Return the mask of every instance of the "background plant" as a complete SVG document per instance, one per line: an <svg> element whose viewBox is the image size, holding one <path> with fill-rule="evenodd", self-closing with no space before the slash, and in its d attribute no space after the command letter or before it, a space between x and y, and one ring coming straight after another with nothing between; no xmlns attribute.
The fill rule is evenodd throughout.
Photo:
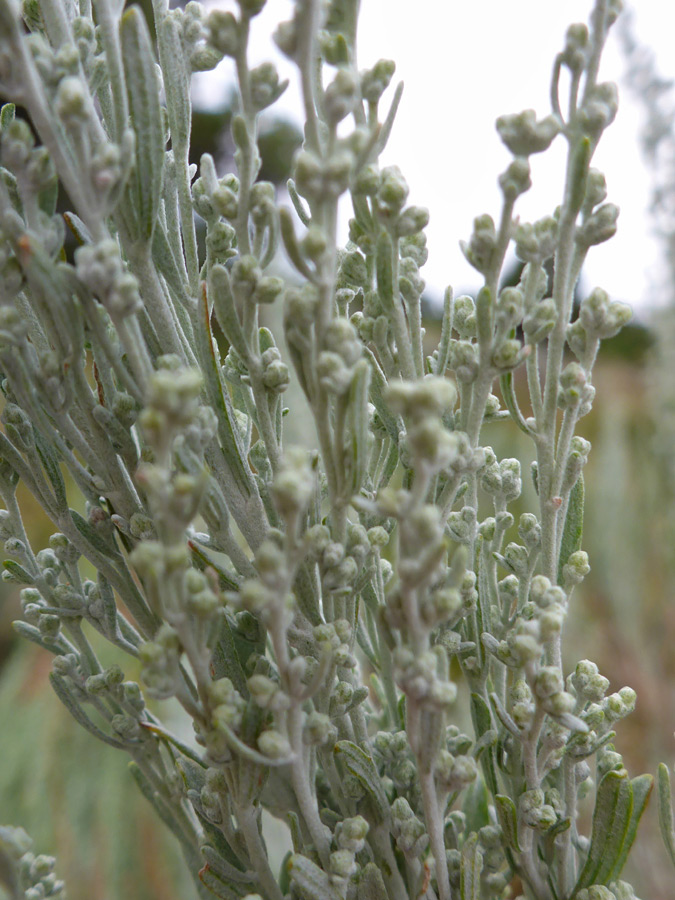
<svg viewBox="0 0 675 900"><path fill-rule="evenodd" d="M618 212L590 159L616 111L616 89L598 80L601 50L619 4L598 0L587 26L571 26L554 65L551 115L539 121L532 110L497 120L498 132L514 158L499 180L504 202L498 222L481 215L463 249L486 282L475 301L447 292L438 348L424 348L421 314L427 211L407 204L408 189L399 169L377 167L402 93L399 85L382 111L395 66L386 59L359 73L356 58L357 3L303 1L275 34L278 45L297 65L305 113L305 139L288 186L294 212L277 203L273 184L259 180L258 117L285 89L271 63L249 69L246 43L263 2L239 1L237 13L153 7L157 58L144 16L100 0L91 8L48 0L19 9L5 0L0 7L0 87L24 109L41 143L11 105L2 107L0 209L3 261L0 362L6 399L0 443L6 578L23 585L20 633L54 653L52 687L77 721L99 739L130 754L133 778L180 842L199 891L225 897L501 897L513 887L531 898L625 899L635 894L619 877L652 786L649 775L630 780L612 741L614 724L635 706L631 688L607 696L609 682L588 659L563 674L562 629L571 595L590 569L581 544L585 464L591 446L574 431L594 400L591 372L600 343L625 325L630 311L596 287L572 321L574 290L587 250L614 234ZM235 59L240 107L231 122L237 173L218 176L212 156L190 165L190 73L215 65L225 54ZM536 223L517 222L516 199L531 187L529 159L559 138L569 146L560 208ZM524 503L520 462L483 445L482 428L489 423L521 429L534 446L532 513ZM145 696L176 700L192 720L196 741L175 734L93 636L97 633L138 666ZM58 530L37 553L24 530L15 491L19 480L29 488ZM261 827L262 809L286 820L293 850L279 871L271 865ZM80 246L70 261L62 257L63 227L55 212L60 183L71 201L66 219ZM309 452L284 444L285 421L304 429L310 415L318 449ZM509 242L526 265L518 287L499 288ZM337 244L337 209L347 193L355 210L346 250ZM471 736L455 711L458 677L470 696ZM578 800L590 791L595 806L589 837L578 826ZM264 324L267 306L283 304L283 345ZM291 282L272 273L280 239L297 276ZM288 360L306 402L283 407L291 377ZM516 395L515 371L524 371L530 409ZM198 246L194 212L207 227L203 253Z"/></svg>

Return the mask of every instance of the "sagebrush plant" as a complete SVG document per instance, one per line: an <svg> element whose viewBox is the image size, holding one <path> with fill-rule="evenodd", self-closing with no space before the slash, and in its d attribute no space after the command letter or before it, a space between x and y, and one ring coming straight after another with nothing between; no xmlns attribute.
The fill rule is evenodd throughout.
<svg viewBox="0 0 675 900"><path fill-rule="evenodd" d="M239 0L235 12L154 3L152 37L142 11L110 0L0 0L0 91L11 101L0 115L0 365L5 398L0 446L5 579L24 586L18 632L54 654L51 686L79 723L99 739L128 753L138 786L179 840L200 896L380 900L524 897L540 900L629 900L634 889L618 880L651 790L651 776L630 779L612 742L614 724L636 704L631 688L607 695L609 683L587 659L565 674L560 643L570 597L590 568L582 548L583 470L591 445L574 431L594 400L591 372L601 339L615 335L631 312L596 287L572 322L574 289L589 248L613 236L618 213L590 160L617 107L616 88L598 79L601 50L620 9L619 0L596 0L588 27L571 25L553 67L551 115L538 120L532 110L498 119L497 130L514 158L499 180L504 203L498 222L480 215L463 252L485 281L475 300L446 291L440 344L427 356L421 319L427 210L407 205L408 187L397 167L378 168L401 95L400 86L388 97L395 64L386 60L359 72L356 57L357 0L297 0L293 18L275 31L276 43L297 66L305 116L303 149L295 157L287 207L269 183L258 181L257 118L286 89L272 63L249 68L246 45L265 0ZM190 165L190 74L215 66L225 55L234 58L240 101L232 126L237 172L219 176L210 155ZM562 203L550 216L529 224L515 218L516 200L531 187L529 158L559 139L568 145ZM23 834L0 832L16 897L62 896L50 860L28 854ZM523 430L534 442L537 509L522 511L520 460L500 459L480 441L484 423ZM57 529L47 548L34 551L15 500L19 481L35 496ZM293 848L278 871L271 865L261 823L263 809L287 823ZM193 722L195 741L175 735L143 698L176 699ZM109 664L96 633L128 655L140 685ZM526 266L518 287L499 288L510 244ZM73 208L65 217L78 246L69 262L56 206L60 190ZM316 451L284 443L285 417L296 429L316 432ZM347 248L338 247L338 203L349 196L353 209ZM460 729L456 680L467 686L473 734ZM267 304L283 306L283 339L263 325ZM578 828L579 799L590 793L594 806L589 836ZM287 410L282 401L292 377L306 395L305 407ZM286 280L273 272L282 248L296 273ZM196 238L199 220L206 224L204 251Z"/></svg>

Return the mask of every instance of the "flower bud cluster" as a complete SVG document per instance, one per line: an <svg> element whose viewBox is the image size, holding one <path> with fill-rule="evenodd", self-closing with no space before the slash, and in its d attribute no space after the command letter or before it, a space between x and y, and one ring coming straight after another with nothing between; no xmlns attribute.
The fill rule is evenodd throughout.
<svg viewBox="0 0 675 900"><path fill-rule="evenodd" d="M396 794L401 799L404 795L415 805L418 790L418 781L417 770L413 754L405 731L390 732L379 731L373 740L373 756L379 767L383 772L383 783L388 793ZM404 809L409 804L407 800L400 806Z"/></svg>
<svg viewBox="0 0 675 900"><path fill-rule="evenodd" d="M391 410L401 416L406 424L405 445L412 466L421 468L431 473L442 472L452 474L471 470L477 461L476 454L472 449L465 434L448 430L443 423L443 418L452 412L458 393L450 380L433 376L428 376L420 382L392 382L388 387L387 398Z"/></svg>
<svg viewBox="0 0 675 900"><path fill-rule="evenodd" d="M518 803L518 813L523 824L530 828L544 832L556 823L558 817L554 808L551 804L546 802L545 793L542 789L534 789L523 792L520 796Z"/></svg>
<svg viewBox="0 0 675 900"><path fill-rule="evenodd" d="M521 492L522 487L520 463L516 458L497 460L491 448L485 448L485 466L480 473L480 483L483 490L497 500L507 503L518 498Z"/></svg>
<svg viewBox="0 0 675 900"><path fill-rule="evenodd" d="M596 288L582 301L578 318L567 328L567 343L579 360L584 363L588 360L592 361L596 351L598 341L614 337L630 319L632 314L631 309L627 304L617 301L610 301L608 294L600 288Z"/></svg>
<svg viewBox="0 0 675 900"><path fill-rule="evenodd" d="M362 356L362 345L351 322L343 318L334 318L327 327L324 338L324 348L319 354L317 362L317 373L321 384L326 390L339 396L344 396L350 388L354 377L356 364Z"/></svg>
<svg viewBox="0 0 675 900"><path fill-rule="evenodd" d="M320 652L330 654L333 663L340 669L355 669L357 662L351 650L352 630L346 619L338 619L333 622L319 625L313 629L313 636ZM353 688L344 682L340 683L347 685L341 689L343 695L344 703L340 699L340 705L352 707L355 697ZM344 699L349 694L348 698Z"/></svg>
<svg viewBox="0 0 675 900"><path fill-rule="evenodd" d="M3 866L3 882L8 886L14 886L16 890L15 896L20 896L26 900L42 900L46 898L53 900L65 900L66 894L65 883L55 876L56 859L42 854L36 855L31 851L32 841L23 829L3 826L0 829L0 848L2 848Z"/></svg>
<svg viewBox="0 0 675 900"><path fill-rule="evenodd" d="M521 261L537 266L541 265L553 256L556 248L558 223L556 218L548 216L531 223L521 223L517 226L515 234L516 254Z"/></svg>
<svg viewBox="0 0 675 900"><path fill-rule="evenodd" d="M460 241L460 246L463 253L468 262L482 274L486 274L490 268L497 243L497 235L494 220L490 215L485 214L474 219L473 230L469 242Z"/></svg>
<svg viewBox="0 0 675 900"><path fill-rule="evenodd" d="M558 395L558 406L563 409L575 410L578 419L590 412L595 394L595 388L589 383L587 374L583 367L575 362L569 362L560 375L560 389Z"/></svg>
<svg viewBox="0 0 675 900"><path fill-rule="evenodd" d="M417 859L425 853L429 840L424 824L415 814L408 801L403 797L398 797L392 805L392 835L395 839L397 848L410 860Z"/></svg>
<svg viewBox="0 0 675 900"><path fill-rule="evenodd" d="M141 677L147 688L148 695L156 699L167 699L175 694L180 683L179 663L182 650L178 636L172 627L165 623L160 626L153 640L145 642L139 649L139 658L142 664Z"/></svg>
<svg viewBox="0 0 675 900"><path fill-rule="evenodd" d="M519 114L503 116L497 119L496 127L501 139L515 157L524 157L545 151L560 132L562 123L554 116L548 116L537 122L535 110L529 109Z"/></svg>
<svg viewBox="0 0 675 900"><path fill-rule="evenodd" d="M394 653L394 674L397 683L403 692L413 701L422 702L424 706L440 711L444 711L455 702L457 694L457 685L438 676L438 657L436 653L428 651L416 657L411 650L400 646Z"/></svg>
<svg viewBox="0 0 675 900"><path fill-rule="evenodd" d="M308 454L300 448L291 448L286 454L282 468L275 477L272 487L272 494L277 508L281 516L288 521L295 521L306 509L315 491L315 477Z"/></svg>
<svg viewBox="0 0 675 900"><path fill-rule="evenodd" d="M113 239L107 239L95 244L82 246L75 251L75 262L77 275L86 286L102 303L115 322L139 312L142 307L137 280L133 274L125 269L117 242Z"/></svg>
<svg viewBox="0 0 675 900"><path fill-rule="evenodd" d="M322 159L309 150L301 150L295 159L294 174L294 180L298 193L312 202L328 197L336 199L348 188L351 180L355 162L354 154L346 148L336 150L330 157Z"/></svg>
<svg viewBox="0 0 675 900"><path fill-rule="evenodd" d="M166 358L166 366L155 371L150 379L147 404L140 414L138 420L147 441L158 452L168 447L177 433L193 425L198 413L198 401L202 384L201 374L196 370L175 366L174 361Z"/></svg>
<svg viewBox="0 0 675 900"><path fill-rule="evenodd" d="M441 750L438 756L435 775L437 782L443 791L450 793L464 789L476 780L478 773L477 763L472 755L456 755L446 750Z"/></svg>
<svg viewBox="0 0 675 900"><path fill-rule="evenodd" d="M204 154L201 159L201 175L194 183L192 187L192 198L195 211L206 221L210 230L218 224L221 217L231 221L236 219L238 211L239 180L234 174L228 174L217 180L215 172L215 165L209 154ZM231 234L225 231L223 236Z"/></svg>

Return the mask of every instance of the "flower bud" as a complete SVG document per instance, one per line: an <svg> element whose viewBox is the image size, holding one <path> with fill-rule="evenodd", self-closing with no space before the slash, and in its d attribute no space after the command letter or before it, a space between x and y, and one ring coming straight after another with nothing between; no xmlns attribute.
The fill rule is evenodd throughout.
<svg viewBox="0 0 675 900"><path fill-rule="evenodd" d="M391 60L380 59L372 69L361 72L361 92L363 99L369 103L377 103L388 86L395 71L395 63Z"/></svg>
<svg viewBox="0 0 675 900"><path fill-rule="evenodd" d="M555 116L549 116L537 122L535 110L529 109L519 114L503 116L497 119L496 127L503 142L516 157L524 157L546 150L561 130L560 122Z"/></svg>

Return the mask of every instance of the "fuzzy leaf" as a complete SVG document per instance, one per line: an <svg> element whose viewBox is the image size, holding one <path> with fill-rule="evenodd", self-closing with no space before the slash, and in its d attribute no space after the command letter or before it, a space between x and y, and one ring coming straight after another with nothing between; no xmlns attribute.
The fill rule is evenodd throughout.
<svg viewBox="0 0 675 900"><path fill-rule="evenodd" d="M256 491L250 471L244 461L245 454L239 433L234 423L234 412L230 398L221 381L220 372L212 337L208 304L205 289L202 293L202 327L195 330L198 337L198 352L210 402L213 408L217 411L219 427L218 431L224 459L241 494L246 499Z"/></svg>
<svg viewBox="0 0 675 900"><path fill-rule="evenodd" d="M460 876L460 900L480 900L481 892L480 876L483 864L483 859L477 845L479 836L474 831L465 842L461 851Z"/></svg>
<svg viewBox="0 0 675 900"><path fill-rule="evenodd" d="M490 823L489 806L489 797L484 778L479 775L468 787L465 792L462 809L466 817L468 831L477 831Z"/></svg>
<svg viewBox="0 0 675 900"><path fill-rule="evenodd" d="M619 857L608 880L615 881L620 877L635 839L640 820L648 804L654 784L653 776L646 773L631 780L632 798L632 805L630 817Z"/></svg>
<svg viewBox="0 0 675 900"><path fill-rule="evenodd" d="M199 871L199 879L208 889L210 893L224 900L238 900L243 894L243 888L240 894L232 888L214 869L208 861Z"/></svg>
<svg viewBox="0 0 675 900"><path fill-rule="evenodd" d="M49 678L51 685L58 697L74 718L82 727L103 742L118 749L128 749L129 745L110 736L97 727L89 718L73 695L65 679L55 673L50 673Z"/></svg>
<svg viewBox="0 0 675 900"><path fill-rule="evenodd" d="M13 630L22 637L32 642L58 656L64 653L64 648L42 635L38 628L22 620L17 620L12 623Z"/></svg>
<svg viewBox="0 0 675 900"><path fill-rule="evenodd" d="M378 824L387 823L390 819L390 806L382 782L381 778L371 757L358 746L350 741L340 741L336 744L335 751L336 755L342 760L349 773L358 779L371 800L373 812Z"/></svg>
<svg viewBox="0 0 675 900"><path fill-rule="evenodd" d="M360 875L357 885L356 900L388 900L388 895L382 875L378 867L373 863L367 863Z"/></svg>
<svg viewBox="0 0 675 900"><path fill-rule="evenodd" d="M573 898L581 889L594 885L606 885L621 862L623 848L628 836L633 814L633 791L631 783L624 772L610 771L603 778L598 788L593 819L591 841L586 862L580 874L572 896Z"/></svg>
<svg viewBox="0 0 675 900"><path fill-rule="evenodd" d="M675 826L673 814L670 777L668 768L664 763L660 763L658 769L658 811L660 828L663 840L672 862L675 867Z"/></svg>
<svg viewBox="0 0 675 900"><path fill-rule="evenodd" d="M231 287L229 274L223 265L217 264L212 266L209 275L208 292L219 324L228 341L243 360L247 360L249 356L249 348L239 320Z"/></svg>
<svg viewBox="0 0 675 900"><path fill-rule="evenodd" d="M584 484L583 475L581 474L571 490L561 543L558 571L558 582L562 584L562 571L570 556L581 548L583 532L584 504Z"/></svg>
<svg viewBox="0 0 675 900"><path fill-rule="evenodd" d="M159 210L165 155L165 142L160 103L160 88L156 73L154 52L144 16L140 8L131 6L123 15L121 21L121 43L131 120L136 138L135 154L136 158L136 168L131 180L131 190L137 218L138 239L144 242L150 242Z"/></svg>
<svg viewBox="0 0 675 900"><path fill-rule="evenodd" d="M329 875L307 858L299 854L294 854L288 864L290 871L292 885L304 900L341 900L342 896L331 883Z"/></svg>
<svg viewBox="0 0 675 900"><path fill-rule="evenodd" d="M9 573L11 577L11 581L17 584L30 585L34 583L34 580L30 574L19 564L13 560L5 560L2 565L5 572Z"/></svg>
<svg viewBox="0 0 675 900"><path fill-rule="evenodd" d="M158 31L158 42L167 104L166 105L173 148L185 147L189 141L191 122L191 110L189 96L189 85L190 77L183 49L183 44L177 20L172 16L166 15L162 21Z"/></svg>
<svg viewBox="0 0 675 900"><path fill-rule="evenodd" d="M493 722L489 707L483 698L474 691L471 695L471 713L477 741L484 735L493 730ZM483 752L481 761L488 788L493 795L498 794L498 789L494 761L494 748L491 742Z"/></svg>
<svg viewBox="0 0 675 900"><path fill-rule="evenodd" d="M495 796L495 803L497 814L505 839L510 847L517 852L521 852L518 839L517 813L515 805L509 796L502 795Z"/></svg>
<svg viewBox="0 0 675 900"><path fill-rule="evenodd" d="M533 431L526 423L519 406L517 400L514 387L513 372L509 371L502 375L500 379L500 385L502 397L504 403L516 425L528 436L532 436Z"/></svg>
<svg viewBox="0 0 675 900"><path fill-rule="evenodd" d="M119 558L118 550L107 541L76 511L72 509L69 510L72 521L78 531L91 546L95 550L106 557L115 559Z"/></svg>
<svg viewBox="0 0 675 900"><path fill-rule="evenodd" d="M360 360L356 365L349 392L350 437L349 458L351 473L351 488L352 494L356 494L360 489L367 471L369 430L368 415L368 391L370 379L370 366L366 360Z"/></svg>
<svg viewBox="0 0 675 900"><path fill-rule="evenodd" d="M378 238L376 246L376 262L377 284L379 297L385 310L391 310L394 304L395 296L392 273L393 267L393 246L391 238L387 232L382 230Z"/></svg>

